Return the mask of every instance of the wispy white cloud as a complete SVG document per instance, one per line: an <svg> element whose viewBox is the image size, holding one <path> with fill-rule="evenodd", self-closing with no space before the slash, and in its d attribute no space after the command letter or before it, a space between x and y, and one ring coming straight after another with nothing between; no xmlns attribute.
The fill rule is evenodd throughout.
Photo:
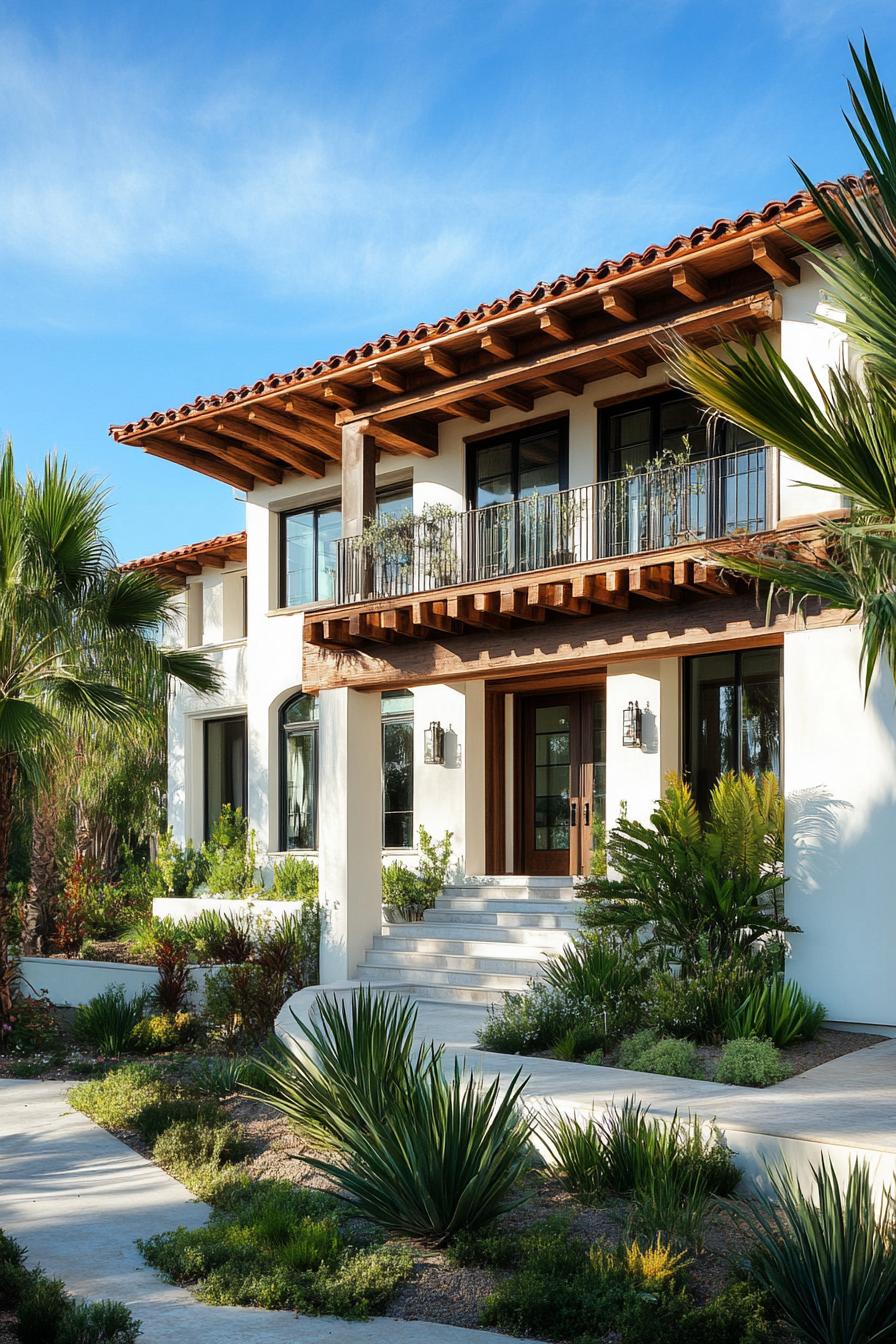
<svg viewBox="0 0 896 1344"><path fill-rule="evenodd" d="M423 154L404 118L402 143L387 105L358 120L303 107L299 96L288 105L268 93L259 74L219 71L214 86L179 85L173 73L124 63L62 43L54 50L38 48L21 34L6 32L0 45L0 261L100 287L157 267L198 266L221 273L248 272L271 294L303 295L350 288L362 304L389 285L393 296L503 283L511 270L516 281L535 280L537 269L593 261L601 220L611 217L616 231L629 223L638 242L651 217L651 202L665 214L687 193L665 165L663 145L616 192L573 180L554 196L549 164L538 169L528 154L524 128L501 146L508 168L502 174L493 154L461 153L444 146Z"/></svg>

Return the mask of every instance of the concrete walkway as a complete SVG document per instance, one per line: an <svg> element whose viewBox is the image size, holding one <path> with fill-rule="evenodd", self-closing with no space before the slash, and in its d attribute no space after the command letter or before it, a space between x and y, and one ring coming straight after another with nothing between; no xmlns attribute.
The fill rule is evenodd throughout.
<svg viewBox="0 0 896 1344"><path fill-rule="evenodd" d="M537 1108L552 1105L581 1114L604 1108L633 1094L659 1116L696 1115L706 1121L717 1120L748 1179L763 1180L764 1162L785 1159L804 1172L825 1154L844 1175L852 1158L867 1160L876 1185L896 1184L896 1038L838 1058L768 1089L746 1088L538 1058L501 1055L476 1049L476 1030L486 1016L481 1007L421 1002L418 1006L418 1036L444 1041L448 1058L462 1057L488 1080L499 1074L508 1078L519 1069L530 1078L524 1096Z"/></svg>
<svg viewBox="0 0 896 1344"><path fill-rule="evenodd" d="M91 1299L109 1297L124 1301L143 1324L142 1344L358 1344L507 1344L507 1337L490 1332L384 1318L358 1322L241 1308L208 1306L197 1302L187 1290L166 1283L143 1262L134 1241L181 1225L195 1227L204 1224L210 1210L162 1170L66 1105L68 1083L0 1080L0 1227L27 1247L30 1264L40 1263L50 1275L62 1278L73 1294Z"/></svg>
<svg viewBox="0 0 896 1344"><path fill-rule="evenodd" d="M554 1108L584 1116L633 1096L661 1117L696 1115L706 1122L717 1121L749 1182L763 1183L766 1163L786 1160L804 1177L824 1154L844 1177L853 1158L868 1161L875 1187L896 1186L896 1038L844 1056L768 1089L745 1088L548 1059L497 1054L476 1048L476 1031L486 1016L481 1006L418 1000L417 1038L444 1044L447 1065L460 1058L489 1082L499 1075L508 1080L519 1070L528 1080L523 1097L535 1111ZM306 1019L319 991L315 988L302 991L287 1002L277 1020L278 1035L299 1035L291 1012ZM328 987L331 993L350 994L357 985L354 981ZM406 993L406 985L383 985L382 992Z"/></svg>

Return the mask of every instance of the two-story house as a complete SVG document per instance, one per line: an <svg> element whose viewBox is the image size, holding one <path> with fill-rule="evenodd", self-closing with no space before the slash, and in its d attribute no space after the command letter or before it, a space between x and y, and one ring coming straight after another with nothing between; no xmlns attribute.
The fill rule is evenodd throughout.
<svg viewBox="0 0 896 1344"><path fill-rule="evenodd" d="M836 612L775 610L724 571L723 555L772 536L812 536L819 517L840 503L785 457L727 423L710 420L668 380L661 344L669 330L704 344L764 331L806 382L845 356L838 333L818 320L826 301L802 244L831 242L816 209L802 193L671 241L281 375L114 428L115 438L245 491L246 531L141 560L182 584L182 640L216 649L226 687L211 701L179 690L169 717L169 818L178 838L202 839L225 801L245 807L263 854L315 853L327 912L322 978L379 977L497 989L523 981L517 952L530 925L564 925L549 909L589 867L594 838L622 812L646 819L669 771L687 771L701 799L723 769L776 770L787 795L788 913L805 932L794 939L793 974L841 1020L896 1025L896 990L890 970L896 925L891 875L896 865L896 721L893 683L880 676L865 707L858 669L858 629ZM474 887L446 918L389 947L381 928L380 871L382 855L413 858L418 825L452 834L460 870ZM468 953L495 939L503 958L485 983ZM503 919L494 915L487 878L509 898Z"/></svg>

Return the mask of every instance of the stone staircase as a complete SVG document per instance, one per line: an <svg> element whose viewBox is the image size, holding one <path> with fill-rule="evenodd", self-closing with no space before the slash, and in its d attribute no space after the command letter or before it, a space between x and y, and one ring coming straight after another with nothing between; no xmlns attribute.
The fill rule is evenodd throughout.
<svg viewBox="0 0 896 1344"><path fill-rule="evenodd" d="M465 884L447 888L419 923L386 924L357 972L361 982L406 985L419 999L486 1004L499 1001L503 992L523 990L546 958L562 949L578 929L578 914L582 905L569 878L501 877L470 879Z"/></svg>

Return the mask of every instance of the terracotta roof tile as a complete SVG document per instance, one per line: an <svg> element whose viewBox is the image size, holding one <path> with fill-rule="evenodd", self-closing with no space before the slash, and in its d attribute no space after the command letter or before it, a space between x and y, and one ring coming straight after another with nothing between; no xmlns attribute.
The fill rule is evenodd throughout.
<svg viewBox="0 0 896 1344"><path fill-rule="evenodd" d="M201 559L204 554L215 554L225 550L246 545L247 534L244 530L237 533L218 536L214 538L189 544L178 548L131 560L119 567L124 570L164 568L181 560L192 559Z"/></svg>
<svg viewBox="0 0 896 1344"><path fill-rule="evenodd" d="M573 275L563 274L551 281L540 281L529 290L517 289L507 296L460 312L389 335L288 372L279 373L221 394L197 397L194 401L166 411L156 411L139 420L110 428L117 438L178 421L197 413L227 407L266 393L293 388L297 384L346 370L361 362L468 328L559 296L629 275L684 255L691 255L710 244L774 223L784 224L814 207L808 192L800 191L785 200L771 200L758 211L746 211L734 218L719 218L713 223L676 236L664 245L653 244L639 252L630 252L618 260L606 259L593 267L584 267ZM861 190L867 179L849 176L840 180L847 190ZM840 184L823 181L818 188L834 192Z"/></svg>

